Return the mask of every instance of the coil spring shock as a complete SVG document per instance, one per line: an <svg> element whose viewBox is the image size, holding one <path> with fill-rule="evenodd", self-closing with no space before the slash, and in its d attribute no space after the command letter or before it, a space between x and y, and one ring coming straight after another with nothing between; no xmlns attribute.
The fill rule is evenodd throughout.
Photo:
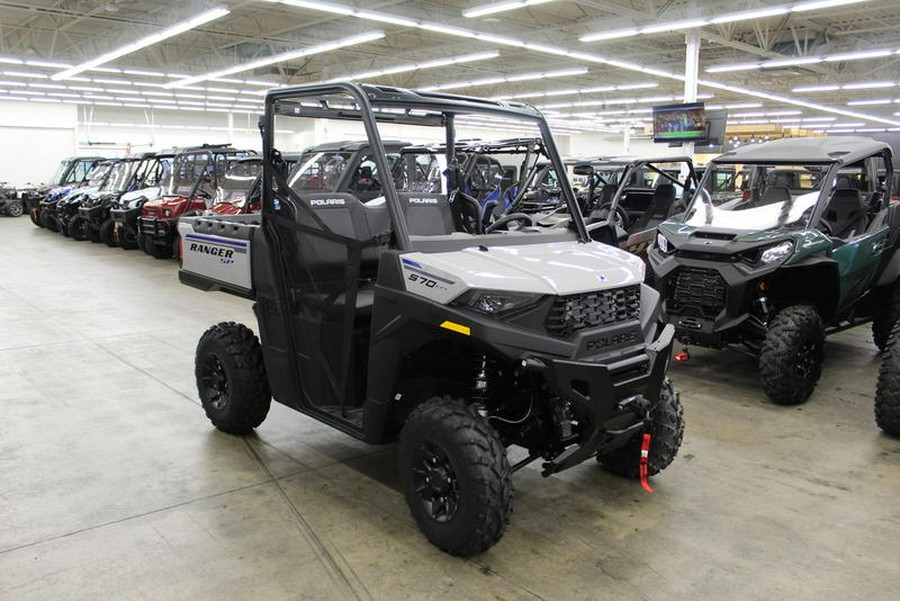
<svg viewBox="0 0 900 601"><path fill-rule="evenodd" d="M471 390L471 401L484 405L490 396L491 380L492 376L496 373L496 361L490 358L486 354L482 353L476 356L473 375L473 384Z"/></svg>

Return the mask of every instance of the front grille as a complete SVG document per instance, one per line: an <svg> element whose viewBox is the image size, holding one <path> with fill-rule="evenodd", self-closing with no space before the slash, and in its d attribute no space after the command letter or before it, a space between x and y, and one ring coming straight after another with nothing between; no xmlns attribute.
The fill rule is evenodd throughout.
<svg viewBox="0 0 900 601"><path fill-rule="evenodd" d="M619 323L633 319L638 319L640 314L640 284L627 287L559 297L555 299L546 321L546 327L550 334L560 337L566 337L582 329Z"/></svg>
<svg viewBox="0 0 900 601"><path fill-rule="evenodd" d="M727 287L725 282L717 270L691 267L681 267L669 280L667 292L667 310L672 313L685 314L710 318L716 317L725 307Z"/></svg>

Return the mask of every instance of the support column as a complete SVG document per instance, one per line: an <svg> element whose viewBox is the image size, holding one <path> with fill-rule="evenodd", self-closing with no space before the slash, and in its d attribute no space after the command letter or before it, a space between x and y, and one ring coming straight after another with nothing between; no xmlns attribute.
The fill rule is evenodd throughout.
<svg viewBox="0 0 900 601"><path fill-rule="evenodd" d="M623 131L623 137L622 154L626 155L630 153L630 126L626 125Z"/></svg>
<svg viewBox="0 0 900 601"><path fill-rule="evenodd" d="M686 103L696 102L698 93L699 63L699 55L701 39L699 31L695 29L688 31L685 36L686 49L685 66L684 101ZM694 150L694 142L688 142L683 145L684 153L689 156L693 156Z"/></svg>

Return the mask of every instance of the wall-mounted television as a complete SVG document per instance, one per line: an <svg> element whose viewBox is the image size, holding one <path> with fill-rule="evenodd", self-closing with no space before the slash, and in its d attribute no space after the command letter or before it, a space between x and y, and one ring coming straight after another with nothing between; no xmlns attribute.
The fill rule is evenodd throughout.
<svg viewBox="0 0 900 601"><path fill-rule="evenodd" d="M687 104L667 105L653 107L653 142L673 142L706 141L709 131L709 125L703 103L691 103Z"/></svg>

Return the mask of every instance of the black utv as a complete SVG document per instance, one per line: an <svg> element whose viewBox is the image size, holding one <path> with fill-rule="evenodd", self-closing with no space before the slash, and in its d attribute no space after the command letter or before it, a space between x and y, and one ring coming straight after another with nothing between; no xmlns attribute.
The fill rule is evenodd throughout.
<svg viewBox="0 0 900 601"><path fill-rule="evenodd" d="M514 471L541 458L545 477L596 457L605 469L634 479L658 473L673 461L683 436L682 408L666 374L674 329L659 322L659 294L643 283L644 262L627 252L591 240L607 234L604 223L587 230L545 118L529 105L350 83L334 83L269 91L263 122L262 215L184 217L178 224L183 243L182 282L206 290L225 290L254 300L261 341L244 325L220 322L202 335L196 351L196 379L201 402L213 425L228 433L248 434L265 420L271 398L357 438L377 445L398 441L399 472L410 511L429 540L448 553L467 555L485 551L500 539L511 515ZM513 120L542 138L546 155L561 176L561 196L571 218L548 226L500 217L490 233L480 233L481 222L468 219L469 201L462 202L455 169L446 169L445 193L408 190L399 184L417 178L381 176L382 197L364 203L354 192L317 191L285 179L273 131L310 127L302 121L317 118L348 121L368 141L378 174L393 173L379 129L436 131L434 143L444 142L445 165L455 165L455 125L470 115ZM521 446L523 459L510 466L506 448Z"/></svg>
<svg viewBox="0 0 900 601"><path fill-rule="evenodd" d="M825 336L870 321L877 348L883 348L900 311L900 256L897 251L900 234L900 205L890 203L891 151L887 144L860 137L830 137L786 139L743 147L717 157L706 168L700 188L684 214L659 225L655 247L648 253L657 288L663 294L665 315L683 344L743 350L758 359L762 389L778 404L802 403L810 396L821 374ZM721 184L741 173L737 185Z"/></svg>
<svg viewBox="0 0 900 601"><path fill-rule="evenodd" d="M149 179L153 177L154 167L157 163L156 155L152 153L124 158L114 166L107 181L98 191L87 196L80 204L77 214L69 225L70 235L76 239L87 239L96 243L103 242L110 246L115 246L114 222L110 216L111 207L125 194L146 187Z"/></svg>

